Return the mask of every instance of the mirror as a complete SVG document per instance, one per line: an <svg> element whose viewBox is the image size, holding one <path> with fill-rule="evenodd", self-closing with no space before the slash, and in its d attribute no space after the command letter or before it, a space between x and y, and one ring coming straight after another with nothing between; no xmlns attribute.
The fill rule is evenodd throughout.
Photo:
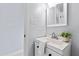
<svg viewBox="0 0 79 59"><path fill-rule="evenodd" d="M56 4L56 5L50 8L47 8L47 27L62 26L66 26L67 24L67 3L59 3L61 4Z"/></svg>

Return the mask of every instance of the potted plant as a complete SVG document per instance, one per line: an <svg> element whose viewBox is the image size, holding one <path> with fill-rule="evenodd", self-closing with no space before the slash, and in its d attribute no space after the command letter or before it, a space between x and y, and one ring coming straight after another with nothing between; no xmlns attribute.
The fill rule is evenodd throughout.
<svg viewBox="0 0 79 59"><path fill-rule="evenodd" d="M68 41L70 40L72 35L71 34L70 32L63 32L59 35L62 36L64 41L66 42L70 42Z"/></svg>

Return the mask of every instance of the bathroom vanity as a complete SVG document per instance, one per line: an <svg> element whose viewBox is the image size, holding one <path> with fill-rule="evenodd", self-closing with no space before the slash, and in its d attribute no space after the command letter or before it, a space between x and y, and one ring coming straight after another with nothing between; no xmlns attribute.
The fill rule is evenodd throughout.
<svg viewBox="0 0 79 59"><path fill-rule="evenodd" d="M70 42L65 42L62 40L62 38L60 38L57 40L57 39L54 39L49 37L40 37L40 38L36 38L36 41L35 41L35 56L70 56L70 53L71 53L71 41ZM39 55L39 52L41 52L40 49L44 51L42 51L42 55ZM44 45L44 46L43 45ZM42 47L41 46L42 46ZM41 47L41 48L40 47Z"/></svg>

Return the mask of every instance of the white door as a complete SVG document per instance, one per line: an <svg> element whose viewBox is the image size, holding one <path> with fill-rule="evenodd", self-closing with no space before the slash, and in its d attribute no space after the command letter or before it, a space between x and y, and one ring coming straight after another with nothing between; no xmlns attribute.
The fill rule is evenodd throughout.
<svg viewBox="0 0 79 59"><path fill-rule="evenodd" d="M45 35L45 12L44 7L45 9L45 4L41 3L30 3L26 4L26 9L25 16L26 14L25 19L24 24L25 22L24 27L25 27L24 31L26 32L24 32L26 35L26 37L24 41L25 41L25 45L24 43L25 47L24 45L25 49L24 47L25 53L25 55L34 55L34 48L33 50L34 46L33 43L36 37L43 36Z"/></svg>

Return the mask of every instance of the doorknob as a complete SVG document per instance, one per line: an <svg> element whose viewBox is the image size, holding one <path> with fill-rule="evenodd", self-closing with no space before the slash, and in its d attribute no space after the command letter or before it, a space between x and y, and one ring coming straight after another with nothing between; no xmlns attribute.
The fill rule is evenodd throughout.
<svg viewBox="0 0 79 59"><path fill-rule="evenodd" d="M24 39L26 37L25 33L24 35Z"/></svg>

